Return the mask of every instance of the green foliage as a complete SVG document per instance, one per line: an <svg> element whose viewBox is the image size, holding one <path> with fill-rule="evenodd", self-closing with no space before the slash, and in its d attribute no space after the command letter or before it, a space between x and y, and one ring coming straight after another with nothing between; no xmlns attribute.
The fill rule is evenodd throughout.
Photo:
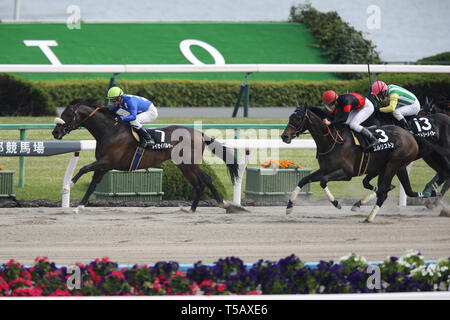
<svg viewBox="0 0 450 320"><path fill-rule="evenodd" d="M333 11L325 13L320 12L314 8L309 3L304 5L292 6L290 13L290 21L305 24L308 29L315 38L317 43L314 46L320 49L325 57L333 63L340 64L375 64L382 63L378 53L375 49L375 45L371 41L364 39L362 32L358 31L342 20L337 12ZM364 74L356 74L339 74L344 78L348 79L364 77Z"/></svg>
<svg viewBox="0 0 450 320"><path fill-rule="evenodd" d="M181 80L176 79L172 80L121 80L117 83L127 93L146 97L153 101L156 107L198 107L233 106L236 102L241 82L237 81L207 81ZM367 96L369 90L369 82L367 78L358 80L308 81L301 80L291 81L250 81L250 107L294 106L294 101L316 105L321 104L321 97L324 91L331 89L340 93L349 92L357 92ZM89 80L44 81L38 82L39 87L46 91L51 98L52 107L66 106L72 100L83 97L96 97L101 101L105 97L109 81L102 79L91 79ZM444 100L450 98L450 78L444 74L380 74L377 79L382 80L389 84L393 83L412 91L423 104L426 96L435 98L435 100Z"/></svg>
<svg viewBox="0 0 450 320"><path fill-rule="evenodd" d="M46 92L31 81L10 74L2 73L0 76L0 116L37 116L56 115L56 109L50 105L49 97Z"/></svg>
<svg viewBox="0 0 450 320"><path fill-rule="evenodd" d="M164 195L162 200L182 200L191 201L195 193L194 189L192 186L176 165L171 161L167 161L158 166L163 169L162 183ZM225 199L227 195L225 187L211 167L207 164L203 162L200 167L208 174L209 174L219 194ZM213 195L207 187L205 187L203 195L201 199L214 199Z"/></svg>
<svg viewBox="0 0 450 320"><path fill-rule="evenodd" d="M445 52L435 55L418 60L418 63L431 62L439 63L442 62L450 62L450 51L446 52Z"/></svg>

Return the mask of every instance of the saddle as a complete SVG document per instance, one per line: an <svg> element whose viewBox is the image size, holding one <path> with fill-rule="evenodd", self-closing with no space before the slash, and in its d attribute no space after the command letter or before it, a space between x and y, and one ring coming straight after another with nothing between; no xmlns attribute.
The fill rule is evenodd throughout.
<svg viewBox="0 0 450 320"><path fill-rule="evenodd" d="M149 128L145 128L149 133L155 141L155 144L152 146L147 148L147 149L154 150L164 150L173 148L173 145L171 143L171 139L170 134L169 134L165 131L163 129ZM140 138L139 135L133 127L132 128L132 132L133 136L138 143L140 142Z"/></svg>

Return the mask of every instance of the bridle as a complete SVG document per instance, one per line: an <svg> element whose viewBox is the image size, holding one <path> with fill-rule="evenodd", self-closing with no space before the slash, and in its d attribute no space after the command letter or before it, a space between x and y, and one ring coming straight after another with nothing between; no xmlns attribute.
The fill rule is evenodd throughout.
<svg viewBox="0 0 450 320"><path fill-rule="evenodd" d="M63 126L62 129L63 133L66 134L70 133L72 131L77 129L90 118L99 110L100 110L100 107L96 107L89 115L82 120L77 123L78 118L77 115L77 110L80 106L81 105L77 105L75 109L74 107L73 113L73 117L70 123L66 123L63 119L59 118L55 118L54 122L56 123L54 124L60 124Z"/></svg>
<svg viewBox="0 0 450 320"><path fill-rule="evenodd" d="M333 151L337 143L338 144L343 144L344 140L343 138L339 132L336 127L334 127L335 133L334 137L328 125L327 128L327 132L322 135L327 136L329 135L332 139L333 143L330 148L330 149L325 152L317 152L318 155L325 155ZM312 123L308 113L308 109L305 108L305 113L301 122L298 126L293 125L295 124L288 123L287 126L293 128L295 131L294 135L297 137L303 132L304 132L304 124L307 119L310 124ZM297 113L301 110L297 110L293 113L298 116L299 114Z"/></svg>
<svg viewBox="0 0 450 320"><path fill-rule="evenodd" d="M297 137L306 130L303 129L305 121L308 120L309 123L311 123L311 121L307 111L307 109L305 109L305 112L303 118L301 122L298 126L291 124L291 122L288 122L287 126L293 128L295 132L294 135ZM297 110L293 113L297 116L299 116L298 112L301 110Z"/></svg>

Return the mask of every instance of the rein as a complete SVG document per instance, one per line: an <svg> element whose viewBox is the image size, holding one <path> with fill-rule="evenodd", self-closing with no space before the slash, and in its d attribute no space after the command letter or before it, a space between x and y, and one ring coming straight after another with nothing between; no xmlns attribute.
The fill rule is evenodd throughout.
<svg viewBox="0 0 450 320"><path fill-rule="evenodd" d="M334 137L331 131L329 126L327 124L327 133L322 136L330 136L334 142L331 147L328 151L322 153L317 151L317 154L320 155L325 155L333 151L337 143L338 144L343 144L344 140L335 126L333 126L334 129L336 133L336 134Z"/></svg>
<svg viewBox="0 0 450 320"><path fill-rule="evenodd" d="M97 111L101 109L100 107L96 107L89 115L77 124L76 121L76 112L73 113L73 119L71 124L67 124L64 128L65 133L67 134L72 131L77 129L86 121L94 115Z"/></svg>

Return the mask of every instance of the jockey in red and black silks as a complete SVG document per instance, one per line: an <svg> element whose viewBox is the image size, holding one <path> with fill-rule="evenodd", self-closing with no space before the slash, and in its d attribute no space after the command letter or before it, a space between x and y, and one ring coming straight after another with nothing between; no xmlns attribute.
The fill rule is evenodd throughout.
<svg viewBox="0 0 450 320"><path fill-rule="evenodd" d="M343 123L347 125L353 130L366 136L369 141L369 146L366 148L367 150L374 146L378 141L372 133L366 128L360 125L372 115L374 111L374 107L371 101L357 93L349 93L338 95L333 90L328 90L323 95L322 102L330 108L331 112L334 116L334 118L331 122L329 119L324 119L324 123L328 125Z"/></svg>

